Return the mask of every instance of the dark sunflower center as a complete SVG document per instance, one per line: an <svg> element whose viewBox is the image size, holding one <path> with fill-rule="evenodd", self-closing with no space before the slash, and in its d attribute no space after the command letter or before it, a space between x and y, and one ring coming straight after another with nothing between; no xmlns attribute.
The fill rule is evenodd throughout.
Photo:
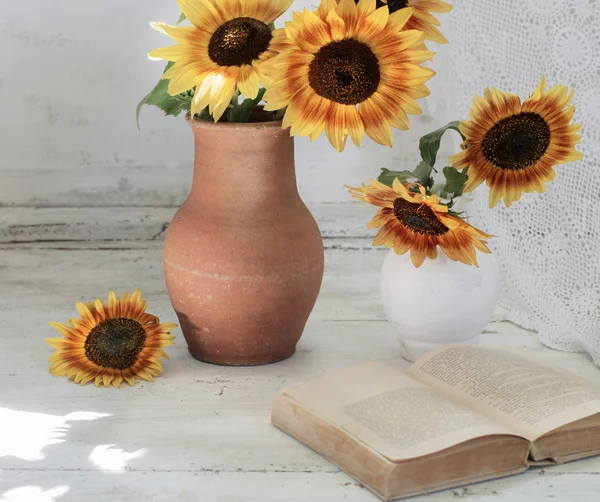
<svg viewBox="0 0 600 502"><path fill-rule="evenodd" d="M333 42L321 48L311 63L309 69L309 83L316 93L325 98L344 105L353 105L363 102L376 92L380 82L381 76L377 57L367 45L352 38Z"/></svg>
<svg viewBox="0 0 600 502"><path fill-rule="evenodd" d="M389 9L390 13L394 13L398 10L408 7L409 3L409 0L387 0L387 2L383 2L382 0L377 0L377 5L376 3L377 9L386 5L390 8ZM356 4L359 0L355 0Z"/></svg>
<svg viewBox="0 0 600 502"><path fill-rule="evenodd" d="M496 123L487 133L482 143L482 151L485 158L495 166L502 169L513 170L525 169L537 163L546 152L551 140L551 131L545 120L539 114L528 112L505 118Z"/></svg>
<svg viewBox="0 0 600 502"><path fill-rule="evenodd" d="M399 198L394 201L394 215L404 226L417 233L429 236L440 236L450 231L436 216L433 210L425 204L412 203L402 198Z"/></svg>
<svg viewBox="0 0 600 502"><path fill-rule="evenodd" d="M143 326L134 320L125 318L112 318L104 321L92 329L85 342L85 352L87 359L101 367L116 369L125 369L134 365L140 353L145 346L146 332Z"/></svg>
<svg viewBox="0 0 600 502"><path fill-rule="evenodd" d="M272 37L272 33L269 27L264 23L255 19L246 17L241 17L229 21L220 26L213 35L209 43L208 53L211 60L221 66L240 66L246 64L250 64L264 52L268 50Z"/></svg>

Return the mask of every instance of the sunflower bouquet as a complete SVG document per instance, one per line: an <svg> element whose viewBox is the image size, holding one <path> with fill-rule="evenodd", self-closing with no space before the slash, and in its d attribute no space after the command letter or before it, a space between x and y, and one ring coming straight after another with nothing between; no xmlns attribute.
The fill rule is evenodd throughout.
<svg viewBox="0 0 600 502"><path fill-rule="evenodd" d="M520 97L495 89L485 89L484 96L475 95L469 120L457 121L421 138L420 145L422 161L414 171L391 171L384 168L377 181L372 180L370 185L357 188L346 187L356 199L381 207L368 226L372 228L381 228L372 245L383 245L401 254L409 252L414 265L419 268L426 258L436 259L438 245L450 259L477 266L476 249L487 254L491 253L486 242L492 236L470 225L463 214L456 212L455 204L464 193L473 191L485 182L489 188L489 207L494 208L502 198L507 208L522 197L522 193L545 192L546 184L555 178L554 165L580 160L584 156L575 149L580 137L581 125L571 124L576 108L571 103L573 92L561 84L546 90L546 80L543 76L538 86L530 97L521 103ZM449 130L457 131L462 138L461 151L449 158L450 166L443 167L444 183L435 184L435 164L442 136Z"/></svg>
<svg viewBox="0 0 600 502"><path fill-rule="evenodd" d="M426 41L445 43L445 39L436 26L440 24L431 12L448 12L452 6L440 0L323 0L315 11L294 12L284 28L275 29L274 23L292 4L294 0L177 0L182 12L179 22L190 21L188 26L173 26L163 23L152 23L153 28L173 39L177 44L151 51L150 58L169 61L161 81L138 105L138 118L143 105L159 106L168 116L188 112L197 119L227 122L252 122L253 113L260 105L274 120L283 119L282 126L293 136L309 137L313 141L324 133L338 151L344 150L348 136L359 146L366 135L379 144L392 146L392 127L407 131L410 126L408 115L422 113L416 100L430 95L425 83L435 75L434 70L421 66L435 54L427 49Z"/></svg>

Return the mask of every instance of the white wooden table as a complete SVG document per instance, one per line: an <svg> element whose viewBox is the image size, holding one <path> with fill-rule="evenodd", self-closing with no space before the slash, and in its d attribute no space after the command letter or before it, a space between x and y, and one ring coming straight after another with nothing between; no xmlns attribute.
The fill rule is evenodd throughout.
<svg viewBox="0 0 600 502"><path fill-rule="evenodd" d="M3 244L0 248L0 502L175 501L212 502L375 502L376 498L333 465L269 425L269 409L274 396L284 387L365 360L391 361L402 369L409 365L400 359L396 339L381 310L377 292L378 272L384 253L370 248L364 240L328 239L326 275L321 296L295 356L285 362L259 368L225 368L199 363L190 357L180 335L160 379L117 390L74 385L65 379L50 377L47 360L52 351L43 338L55 335L46 321L63 321L76 315L73 302L103 296L112 288L120 292L140 287L152 310L164 320L175 320L162 279L161 242L105 243ZM534 470L524 475L426 496L416 499L437 502L460 500L527 502L544 500L597 502L600 498L600 460L594 459L551 468ZM492 323L482 338L484 344L527 348L600 383L600 372L585 356L553 352L540 346L535 335L505 323Z"/></svg>

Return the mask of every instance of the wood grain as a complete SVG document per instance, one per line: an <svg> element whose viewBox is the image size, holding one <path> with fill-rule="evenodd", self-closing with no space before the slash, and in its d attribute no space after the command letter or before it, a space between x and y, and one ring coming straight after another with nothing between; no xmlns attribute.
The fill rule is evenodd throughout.
<svg viewBox="0 0 600 502"><path fill-rule="evenodd" d="M0 243L11 243L73 241L130 241L163 240L170 221L178 208L174 207L87 207L0 207ZM349 201L337 203L314 203L308 205L325 238L343 238L374 237L376 231L368 229L366 225L375 214L377 208L358 202Z"/></svg>

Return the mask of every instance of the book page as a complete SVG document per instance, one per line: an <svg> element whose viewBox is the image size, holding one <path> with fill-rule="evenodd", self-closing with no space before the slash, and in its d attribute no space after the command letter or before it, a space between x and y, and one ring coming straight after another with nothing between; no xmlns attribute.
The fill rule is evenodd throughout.
<svg viewBox="0 0 600 502"><path fill-rule="evenodd" d="M600 387L569 372L524 352L511 349L503 349L461 346L446 346L429 353L415 363L408 373L414 378L440 391L445 395L495 420L531 441L561 426L600 412Z"/></svg>
<svg viewBox="0 0 600 502"><path fill-rule="evenodd" d="M392 461L408 459L433 453L478 437L510 433L506 428L446 398L437 391L418 382L393 368L373 363L368 363L351 367L320 379L283 391L302 405L320 415Z"/></svg>

